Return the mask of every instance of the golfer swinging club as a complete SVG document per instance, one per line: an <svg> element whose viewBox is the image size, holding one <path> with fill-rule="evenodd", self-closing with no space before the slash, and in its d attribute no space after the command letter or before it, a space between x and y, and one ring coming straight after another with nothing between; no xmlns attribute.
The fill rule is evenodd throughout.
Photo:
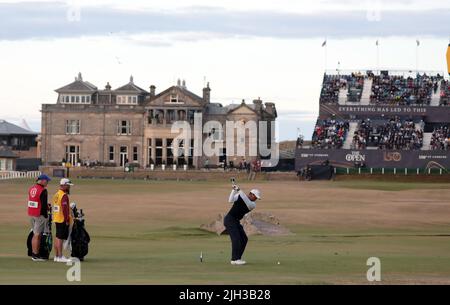
<svg viewBox="0 0 450 305"><path fill-rule="evenodd" d="M244 215L248 213L256 207L255 201L260 198L260 191L256 189L252 189L248 195L248 197L235 183L234 177L232 180L232 190L229 198L229 202L234 204L224 219L224 225L228 233L229 233L232 244L232 254L231 265L243 265L247 263L241 259L245 249L248 239L246 234L240 222Z"/></svg>

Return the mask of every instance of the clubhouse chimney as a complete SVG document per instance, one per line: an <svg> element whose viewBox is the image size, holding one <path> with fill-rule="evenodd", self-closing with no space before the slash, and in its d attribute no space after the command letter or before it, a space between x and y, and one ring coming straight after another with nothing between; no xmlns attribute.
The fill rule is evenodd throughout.
<svg viewBox="0 0 450 305"><path fill-rule="evenodd" d="M255 105L255 111L260 112L261 112L262 108L262 101L258 96L258 99L253 100L253 104Z"/></svg>
<svg viewBox="0 0 450 305"><path fill-rule="evenodd" d="M275 104L270 102L266 102L265 104L265 108L266 112L272 115L277 116L276 110L275 108Z"/></svg>
<svg viewBox="0 0 450 305"><path fill-rule="evenodd" d="M209 82L208 82L206 87L204 88L203 89L203 99L205 102L206 103L210 103L210 92L211 90L209 86Z"/></svg>
<svg viewBox="0 0 450 305"><path fill-rule="evenodd" d="M156 88L154 85L151 85L150 88L150 96L153 97L155 96L155 92Z"/></svg>

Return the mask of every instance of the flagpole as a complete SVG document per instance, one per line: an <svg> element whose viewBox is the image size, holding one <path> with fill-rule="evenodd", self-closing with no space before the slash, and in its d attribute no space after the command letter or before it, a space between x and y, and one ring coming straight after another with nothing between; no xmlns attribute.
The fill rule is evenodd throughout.
<svg viewBox="0 0 450 305"><path fill-rule="evenodd" d="M379 76L380 67L379 66L379 40L377 40L376 43L376 49L377 47L376 54L377 68L377 72Z"/></svg>
<svg viewBox="0 0 450 305"><path fill-rule="evenodd" d="M419 44L419 40L416 40L416 74L418 74L419 73L418 68L418 52Z"/></svg>

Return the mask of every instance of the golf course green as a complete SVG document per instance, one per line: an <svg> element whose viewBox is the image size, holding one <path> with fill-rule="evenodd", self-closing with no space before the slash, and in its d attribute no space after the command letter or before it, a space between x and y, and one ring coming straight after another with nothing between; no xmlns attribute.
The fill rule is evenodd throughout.
<svg viewBox="0 0 450 305"><path fill-rule="evenodd" d="M368 257L377 257L381 260L381 284L450 283L450 189L449 184L376 182L305 182L261 181L240 183L241 188L248 191L254 186L261 188L263 199L257 203L257 211L270 213L279 218L282 225L290 229L294 234L286 236L250 236L244 259L249 263L244 266L230 266L230 241L227 235L220 236L199 229L200 225L211 221L220 213L228 212L227 198L230 190L229 182L116 180L75 180L70 199L84 210L87 229L91 236L89 254L81 265L81 281L72 284L370 284L366 278ZM24 179L0 181L0 284L68 284L66 273L70 266L52 261L34 263L26 254L26 237L29 231L29 222L26 210L26 193L33 181ZM52 180L49 187L49 201L57 189L57 182Z"/></svg>

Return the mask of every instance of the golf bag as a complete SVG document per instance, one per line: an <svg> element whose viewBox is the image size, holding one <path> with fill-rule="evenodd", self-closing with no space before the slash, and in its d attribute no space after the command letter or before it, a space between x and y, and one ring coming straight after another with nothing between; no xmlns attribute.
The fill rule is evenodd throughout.
<svg viewBox="0 0 450 305"><path fill-rule="evenodd" d="M41 234L40 246L39 251L39 256L44 259L49 259L49 256L52 249L53 243L51 230L52 224L52 222L51 213L48 217L48 222L47 226ZM34 235L33 230L31 230L27 238L27 243L26 241L28 252L28 256L32 257L32 239Z"/></svg>
<svg viewBox="0 0 450 305"><path fill-rule="evenodd" d="M74 217L74 221L70 237L71 241L71 250L72 248L71 256L80 259L80 261L83 261L85 256L88 254L88 245L90 241L90 237L88 233L85 228L84 214L81 208L79 212L74 204L72 208Z"/></svg>

